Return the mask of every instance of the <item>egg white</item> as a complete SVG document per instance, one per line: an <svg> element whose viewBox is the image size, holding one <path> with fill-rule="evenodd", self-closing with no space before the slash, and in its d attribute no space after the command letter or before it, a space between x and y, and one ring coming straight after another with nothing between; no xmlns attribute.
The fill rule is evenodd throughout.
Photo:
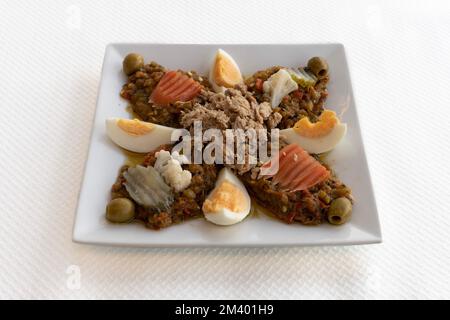
<svg viewBox="0 0 450 320"><path fill-rule="evenodd" d="M219 174L218 178L216 182L216 187L221 185L222 181L227 181L237 187L238 189L244 196L245 206L244 204L245 209L240 212L233 212L226 208L222 208L215 212L204 212L205 219L215 224L224 226L228 225L232 225L241 222L250 213L251 205L251 199L245 187L241 181L237 178L231 170L227 168L223 168ZM210 198L214 191L213 189L209 196L208 194L207 200Z"/></svg>
<svg viewBox="0 0 450 320"><path fill-rule="evenodd" d="M346 123L339 123L327 134L321 137L313 138L305 137L299 134L292 128L280 130L280 136L284 136L289 144L295 143L304 149L309 153L318 154L322 153L327 152L335 148L338 144L344 137L346 135L347 127Z"/></svg>
<svg viewBox="0 0 450 320"><path fill-rule="evenodd" d="M155 150L159 146L163 144L168 144L172 143L171 138L172 133L175 129L169 127L153 124L153 129L148 133L141 135L132 135L121 129L117 124L120 118L108 118L106 121L106 131L108 136L114 143L123 148L130 151L140 153L146 153Z"/></svg>
<svg viewBox="0 0 450 320"><path fill-rule="evenodd" d="M214 91L217 93L224 93L228 88L223 86L219 86L215 81L214 72L216 59L218 55L224 56L227 60L231 61L231 62L237 70L239 70L240 77L242 83L242 75L239 67L235 60L232 57L232 56L225 51L219 48L214 56L209 73L208 79L212 86Z"/></svg>

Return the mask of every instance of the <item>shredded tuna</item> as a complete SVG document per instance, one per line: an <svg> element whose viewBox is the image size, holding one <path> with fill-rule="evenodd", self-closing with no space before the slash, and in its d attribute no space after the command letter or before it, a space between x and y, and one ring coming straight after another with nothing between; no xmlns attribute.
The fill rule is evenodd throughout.
<svg viewBox="0 0 450 320"><path fill-rule="evenodd" d="M196 105L194 109L182 116L181 120L181 124L186 128L190 128L194 123L194 121L201 121L204 130L209 129L219 129L224 130L228 128L230 124L230 119L224 111L211 109L200 105Z"/></svg>
<svg viewBox="0 0 450 320"><path fill-rule="evenodd" d="M240 129L244 130L253 129L257 130L262 129L271 129L276 127L281 120L282 116L277 111L275 113L268 102L258 103L251 93L247 92L246 85L239 85L234 88L229 89L223 93L202 92L202 95L207 101L205 105L196 104L192 110L183 114L181 118L181 124L186 128L191 128L195 121L201 121L203 130L212 128L221 130L230 129ZM257 164L257 159L254 159L250 156L248 148L248 141L246 141L244 159L244 163L226 165L233 169L239 174L243 174L253 169Z"/></svg>
<svg viewBox="0 0 450 320"><path fill-rule="evenodd" d="M197 120L202 121L202 126L204 130L211 128L215 128L224 130L228 128L245 130L254 129L275 128L281 120L281 115L277 112L274 113L269 103L265 102L259 104L253 96L247 91L245 86L240 85L233 89L229 89L224 93L203 93L208 102L203 106L198 104L190 111L183 114L181 118L181 123L185 128L189 128Z"/></svg>

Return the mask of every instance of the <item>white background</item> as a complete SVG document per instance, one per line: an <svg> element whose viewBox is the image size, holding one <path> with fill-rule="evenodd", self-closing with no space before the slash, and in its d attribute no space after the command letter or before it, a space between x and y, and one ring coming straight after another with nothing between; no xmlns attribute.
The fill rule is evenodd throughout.
<svg viewBox="0 0 450 320"><path fill-rule="evenodd" d="M108 1L2 1L0 5L0 253L0 298L269 298L450 298L450 186L450 5L444 1L263 1ZM365 144L381 221L384 243L379 245L353 247L230 249L140 249L85 246L72 243L71 236L74 217L92 123L104 49L107 42L241 43L341 42L346 46ZM81 273L80 286L74 285L71 265L79 266Z"/></svg>

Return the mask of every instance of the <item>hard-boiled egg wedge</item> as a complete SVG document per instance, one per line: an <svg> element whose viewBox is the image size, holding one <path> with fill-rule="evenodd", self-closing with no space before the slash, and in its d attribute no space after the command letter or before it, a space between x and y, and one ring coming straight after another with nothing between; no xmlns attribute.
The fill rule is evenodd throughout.
<svg viewBox="0 0 450 320"><path fill-rule="evenodd" d="M205 200L202 209L206 219L211 222L218 225L231 225L240 222L250 213L251 203L250 197L244 185L234 174L229 168L223 168L219 174L215 187Z"/></svg>
<svg viewBox="0 0 450 320"><path fill-rule="evenodd" d="M108 118L106 121L106 128L107 134L112 141L121 147L127 150L140 153L146 153L152 151L162 144L171 144L171 134L176 129L155 124L134 119L134 120L118 118Z"/></svg>
<svg viewBox="0 0 450 320"><path fill-rule="evenodd" d="M228 53L221 49L219 49L215 55L214 60L209 73L209 80L215 92L219 93L223 93L227 88L231 88L238 84L244 82L239 68L235 61Z"/></svg>
<svg viewBox="0 0 450 320"><path fill-rule="evenodd" d="M295 124L293 128L285 129L280 131L280 135L284 136L289 143L296 143L308 152L315 154L323 153L332 150L342 139L345 135L347 130L347 126L345 123L341 123L335 113L330 110L324 110L318 121L312 124L307 117L302 118Z"/></svg>

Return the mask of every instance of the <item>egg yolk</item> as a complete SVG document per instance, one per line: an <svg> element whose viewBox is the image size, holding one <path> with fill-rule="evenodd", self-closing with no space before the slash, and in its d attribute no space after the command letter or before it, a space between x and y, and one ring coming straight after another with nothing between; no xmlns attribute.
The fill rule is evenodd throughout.
<svg viewBox="0 0 450 320"><path fill-rule="evenodd" d="M215 189L210 197L204 201L203 206L203 212L213 213L217 212L222 209L227 209L233 212L243 212L246 208L246 201L244 195L241 190L231 183L227 181L224 181Z"/></svg>
<svg viewBox="0 0 450 320"><path fill-rule="evenodd" d="M137 119L132 120L124 119L119 119L117 122L117 126L128 134L137 136L144 135L150 132L154 127L154 125L150 123L140 121Z"/></svg>
<svg viewBox="0 0 450 320"><path fill-rule="evenodd" d="M339 119L336 116L335 112L330 110L325 110L320 116L318 121L314 123L311 123L307 116L301 119L295 124L293 128L299 135L310 138L316 138L324 136L331 132L334 127L339 123Z"/></svg>
<svg viewBox="0 0 450 320"><path fill-rule="evenodd" d="M229 87L233 87L241 82L241 77L240 72L232 61L226 57L222 55L217 55L215 62L214 69L214 80L218 86Z"/></svg>

